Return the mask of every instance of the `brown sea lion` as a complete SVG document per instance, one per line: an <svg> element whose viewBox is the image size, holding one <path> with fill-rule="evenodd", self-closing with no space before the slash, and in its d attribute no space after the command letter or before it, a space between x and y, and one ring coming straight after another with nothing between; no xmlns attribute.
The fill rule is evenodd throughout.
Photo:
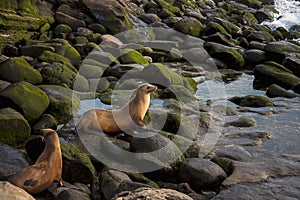
<svg viewBox="0 0 300 200"><path fill-rule="evenodd" d="M84 133L90 130L101 130L105 133L111 135L115 135L131 128L135 125L144 126L143 121L145 115L149 107L150 101L150 93L158 89L156 86L146 83L141 85L140 85L136 92L136 95L129 102L119 109L117 110L92 109L85 112L81 117L79 121L76 126L77 130Z"/></svg>
<svg viewBox="0 0 300 200"><path fill-rule="evenodd" d="M41 192L46 189L55 181L59 181L62 186L62 157L59 140L58 134L54 130L50 129L43 129L42 132L46 143L45 148L42 153L34 164L21 170L14 175L9 178L9 182L23 189L32 194L36 194Z"/></svg>

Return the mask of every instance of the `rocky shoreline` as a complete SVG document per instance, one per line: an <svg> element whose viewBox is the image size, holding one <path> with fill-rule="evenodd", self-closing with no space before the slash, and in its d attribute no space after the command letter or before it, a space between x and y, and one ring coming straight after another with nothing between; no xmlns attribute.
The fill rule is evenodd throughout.
<svg viewBox="0 0 300 200"><path fill-rule="evenodd" d="M140 198L165 199L255 199L259 197L267 199L283 199L287 197L296 199L299 195L300 165L299 155L284 155L265 158L254 158L243 146L258 145L271 137L272 133L259 132L247 133L230 133L225 136L230 139L241 137L245 139L245 145L221 145L214 148L203 158L199 158L199 152L202 147L203 139L224 116L239 116L239 112L256 112L251 108L264 107L269 108L277 106L272 97L299 98L300 90L300 42L292 39L300 39L300 32L295 28L288 30L281 27L273 30L259 23L273 19L273 0L238 0L234 1L212 0L195 1L181 0L104 0L100 1L86 0L22 0L17 2L13 1L5 1L0 4L0 152L0 190L14 197L25 197L29 199L135 199ZM146 139L134 138L129 141L122 136L108 138L112 143L121 149L135 153L148 152L162 148L171 141L175 144L171 150L164 152L167 156L181 154L180 158L159 170L145 173L129 173L110 168L85 149L79 141L74 122L79 117L77 113L81 100L99 98L103 104L118 104L118 98L126 99L127 92L137 88L140 82L160 83L159 89L151 98L163 102L151 107L144 122L152 127L148 131L160 128L160 134ZM57 132L62 139L61 146L63 157L63 180L72 184L74 187L59 187L54 184L46 191L33 197L20 189L6 182L7 178L32 163L45 144L40 138L35 138L41 128L51 128L55 130L63 124ZM228 100L239 106L239 110L225 106L213 107L211 103L195 98L198 83L192 78L199 77L203 80L220 79L226 83L241 75L245 71L255 76L254 87L265 90L268 97L250 95L233 97ZM246 117L240 117L235 121L227 122L221 126L249 127L255 126L256 122ZM156 165L162 161L150 157L147 162ZM160 127L162 116L166 118L166 122ZM159 158L166 155L155 155ZM118 152L108 152L114 155Z"/></svg>

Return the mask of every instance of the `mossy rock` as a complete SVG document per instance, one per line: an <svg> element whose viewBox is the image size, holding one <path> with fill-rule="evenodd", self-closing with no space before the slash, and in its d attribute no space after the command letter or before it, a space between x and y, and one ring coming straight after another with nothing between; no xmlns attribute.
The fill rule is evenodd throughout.
<svg viewBox="0 0 300 200"><path fill-rule="evenodd" d="M214 22L211 22L207 24L205 28L201 31L201 35L212 35L219 32L220 33L228 34L227 32L223 26L219 24Z"/></svg>
<svg viewBox="0 0 300 200"><path fill-rule="evenodd" d="M250 42L251 41L253 40L261 42L275 42L276 40L269 32L265 31L256 31L251 33L247 36L247 38Z"/></svg>
<svg viewBox="0 0 300 200"><path fill-rule="evenodd" d="M214 21L219 24L223 26L228 33L235 36L235 35L238 36L236 35L241 35L242 31L241 28L226 19L219 18L215 18Z"/></svg>
<svg viewBox="0 0 300 200"><path fill-rule="evenodd" d="M267 87L271 85L272 84L276 84L286 89L290 89L296 85L300 82L300 78L294 75L291 71L287 69L283 66L277 63L273 62L266 62L266 63L255 66L254 73L255 78L254 83L257 87Z"/></svg>
<svg viewBox="0 0 300 200"><path fill-rule="evenodd" d="M235 97L231 98L228 100L238 105L246 107L270 107L274 106L274 102L268 98L263 96L249 95L248 96L240 97Z"/></svg>
<svg viewBox="0 0 300 200"><path fill-rule="evenodd" d="M41 71L44 80L43 82L48 84L57 85L61 85L63 86L65 84L69 87L75 90L80 91L87 91L89 90L89 86L88 82L84 77L73 71L65 65L60 63L54 63L49 65L42 68Z"/></svg>
<svg viewBox="0 0 300 200"><path fill-rule="evenodd" d="M56 50L53 47L41 44L42 45L36 44L38 45L29 45L23 46L19 48L21 52L21 55L25 56L29 56L35 58L39 56L45 51L46 51L54 52Z"/></svg>
<svg viewBox="0 0 300 200"><path fill-rule="evenodd" d="M55 35L59 35L63 33L64 34L68 34L72 32L72 28L69 26L65 24L59 24L59 25L55 27L54 32Z"/></svg>
<svg viewBox="0 0 300 200"><path fill-rule="evenodd" d="M132 173L128 172L127 174L130 178L133 181L146 184L154 188L159 188L159 186L153 181L149 179L145 176L142 174L136 173Z"/></svg>
<svg viewBox="0 0 300 200"><path fill-rule="evenodd" d="M174 14L176 14L180 13L180 8L176 7L172 5L173 3L173 1L159 0L155 0L157 4L163 8L164 9L169 11Z"/></svg>
<svg viewBox="0 0 300 200"><path fill-rule="evenodd" d="M80 100L75 94L74 96L74 91L73 91L68 88L57 85L43 85L39 86L42 90L46 92L49 97L50 101L50 104L47 110L47 111L57 119L59 123L65 123L69 121L72 117L73 116L73 112L75 112L79 109L80 105Z"/></svg>
<svg viewBox="0 0 300 200"><path fill-rule="evenodd" d="M88 59L94 60L96 61L102 65L106 68L111 65L117 64L121 64L120 63L112 54L108 52L97 51L93 51L85 58Z"/></svg>
<svg viewBox="0 0 300 200"><path fill-rule="evenodd" d="M85 65L81 65L79 70L79 74L83 76L87 79L96 79L101 77L103 73L104 70L100 67L92 65L84 64Z"/></svg>
<svg viewBox="0 0 300 200"><path fill-rule="evenodd" d="M3 80L11 82L15 82L26 81L33 84L38 84L42 82L42 77L39 71L35 69L24 60L23 58L19 57L15 57L5 61L0 64L0 78Z"/></svg>
<svg viewBox="0 0 300 200"><path fill-rule="evenodd" d="M121 53L121 57L119 59L122 64L130 64L134 63L146 66L147 65L149 64L146 58L139 52L135 50L131 49L124 49Z"/></svg>
<svg viewBox="0 0 300 200"><path fill-rule="evenodd" d="M224 125L224 126L228 126L243 127L251 127L256 125L256 122L251 119L250 119L246 117L241 117L235 121L229 122Z"/></svg>
<svg viewBox="0 0 300 200"><path fill-rule="evenodd" d="M238 21L243 24L246 25L252 26L253 25L258 24L258 22L256 18L252 13L248 11L244 11L241 16L240 14L237 18Z"/></svg>
<svg viewBox="0 0 300 200"><path fill-rule="evenodd" d="M76 146L69 144L63 144L62 142L61 147L62 154L63 160L63 180L65 180L71 183L79 182L82 183L87 184L91 183L96 172L94 167L92 163L87 154L86 154L79 150Z"/></svg>
<svg viewBox="0 0 300 200"><path fill-rule="evenodd" d="M67 58L61 55L48 51L44 51L38 58L39 61L44 62L52 63L55 62L61 63L68 67L68 68L74 72L77 72L76 68L75 68Z"/></svg>
<svg viewBox="0 0 300 200"><path fill-rule="evenodd" d="M0 133L0 141L2 141L7 144L11 145L15 145L18 144L29 137L30 135L31 130L30 126L24 117L18 112L10 108L3 108L5 109L0 109L0 128L1 126Z"/></svg>
<svg viewBox="0 0 300 200"><path fill-rule="evenodd" d="M190 17L191 18L186 18L182 19L174 24L174 29L182 33L197 37L199 36L201 31L204 27L201 23L201 22L194 18Z"/></svg>
<svg viewBox="0 0 300 200"><path fill-rule="evenodd" d="M79 64L81 60L81 56L77 50L71 45L67 43L68 44L64 44L61 46L56 48L56 53L68 59L72 65L78 67Z"/></svg>
<svg viewBox="0 0 300 200"><path fill-rule="evenodd" d="M229 47L224 45L212 42L206 42L204 45L204 47L212 57L219 59L225 62L229 68L234 69L242 69L245 63L243 56L235 49L233 47Z"/></svg>
<svg viewBox="0 0 300 200"><path fill-rule="evenodd" d="M256 9L260 9L262 6L262 2L259 0L236 0L236 2L244 4L252 8Z"/></svg>
<svg viewBox="0 0 300 200"><path fill-rule="evenodd" d="M164 65L160 63L152 63L145 67L142 73L143 78L148 82L151 83L155 83L160 85L163 87L168 87L172 85L178 85L182 86L186 88L192 92L193 90L189 83L185 78L174 72L170 69Z"/></svg>
<svg viewBox="0 0 300 200"><path fill-rule="evenodd" d="M286 56L286 54L291 54L300 53L300 46L287 41L279 41L275 42L270 42L265 46L264 50L268 53L270 60L274 60L274 59L278 62L282 62L283 58L284 60Z"/></svg>
<svg viewBox="0 0 300 200"><path fill-rule="evenodd" d="M267 96L272 98L277 97L294 98L298 96L298 95L295 94L287 91L287 90L275 84L273 84L267 89L266 94Z"/></svg>
<svg viewBox="0 0 300 200"><path fill-rule="evenodd" d="M34 125L32 128L33 131L38 131L42 129L50 128L54 130L56 130L58 125L58 122L57 121L52 115L48 114L43 114L39 119Z"/></svg>
<svg viewBox="0 0 300 200"><path fill-rule="evenodd" d="M37 87L29 83L25 82L18 82L20 83L16 83L12 84L0 92L0 96L4 97L8 99L20 108L20 109L24 115L25 118L30 122L31 122L37 119L41 116L48 106L49 104L49 99L47 95L47 94Z"/></svg>
<svg viewBox="0 0 300 200"><path fill-rule="evenodd" d="M224 170L228 177L229 176L232 174L233 170L233 161L230 159L222 157L214 157L211 161L217 164Z"/></svg>
<svg viewBox="0 0 300 200"><path fill-rule="evenodd" d="M171 86L163 90L162 94L158 97L162 99L167 99L172 98L178 101L183 102L188 102L197 101L196 97L194 96L192 92L183 86L179 85L171 85Z"/></svg>

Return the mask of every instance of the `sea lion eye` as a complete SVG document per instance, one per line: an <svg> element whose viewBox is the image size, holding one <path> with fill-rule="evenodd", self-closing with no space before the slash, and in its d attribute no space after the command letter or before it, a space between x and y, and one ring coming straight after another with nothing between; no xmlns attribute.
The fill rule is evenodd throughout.
<svg viewBox="0 0 300 200"><path fill-rule="evenodd" d="M150 85L149 87L148 85L146 89L150 89Z"/></svg>

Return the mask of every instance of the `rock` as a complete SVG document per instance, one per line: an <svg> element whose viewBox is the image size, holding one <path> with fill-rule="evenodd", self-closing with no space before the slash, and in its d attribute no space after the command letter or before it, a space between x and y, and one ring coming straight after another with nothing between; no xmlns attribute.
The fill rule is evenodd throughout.
<svg viewBox="0 0 300 200"><path fill-rule="evenodd" d="M20 83L16 83L12 84L0 92L0 96L4 97L8 99L12 102L21 110L24 115L25 118L30 122L32 122L36 120L41 116L48 106L49 104L49 99L47 95L47 94L37 87L29 83L25 82L18 82Z"/></svg>
<svg viewBox="0 0 300 200"><path fill-rule="evenodd" d="M78 6L78 2L77 2L73 4L77 4L77 5L72 6L70 2L62 2L57 4L60 5L57 10L57 12L61 12L68 15L73 17L79 20L83 20L84 21L88 24L94 23L94 19L83 12L82 13L82 9L78 8L77 8Z"/></svg>
<svg viewBox="0 0 300 200"><path fill-rule="evenodd" d="M1 91L2 90L9 86L10 85L12 84L6 81L0 80L0 93Z"/></svg>
<svg viewBox="0 0 300 200"><path fill-rule="evenodd" d="M110 66L111 65L120 64L120 63L111 53L105 52L94 51L88 54L87 59L91 59L96 61L101 64L105 67L104 69Z"/></svg>
<svg viewBox="0 0 300 200"><path fill-rule="evenodd" d="M108 90L110 86L110 82L106 79L108 78L102 78L100 79L90 79L89 82L90 87L90 91L95 91L99 93L102 93Z"/></svg>
<svg viewBox="0 0 300 200"><path fill-rule="evenodd" d="M85 193L80 190L70 189L66 189L68 190L65 190L59 193L58 197L57 195L57 200L73 200L77 199L84 200L91 200L91 198L89 194Z"/></svg>
<svg viewBox="0 0 300 200"><path fill-rule="evenodd" d="M288 56L290 57L286 57L283 61L283 63L282 63L284 67L285 67L289 70L293 72L293 74L299 77L300 77L300 59L294 56Z"/></svg>
<svg viewBox="0 0 300 200"><path fill-rule="evenodd" d="M201 22L194 18L190 17L188 18L186 18L182 19L174 24L174 28L175 30L180 32L184 34L186 34L197 37L199 36L201 31L204 27L201 23Z"/></svg>
<svg viewBox="0 0 300 200"><path fill-rule="evenodd" d="M256 124L256 122L246 117L240 117L238 120L226 123L225 124L224 126L228 126L243 127L248 127L255 126Z"/></svg>
<svg viewBox="0 0 300 200"><path fill-rule="evenodd" d="M90 159L89 158L86 154L82 152L73 145L69 144L61 144L62 155L63 159L63 180L65 180L72 183L77 182L88 184L91 183L96 172L94 167Z"/></svg>
<svg viewBox="0 0 300 200"><path fill-rule="evenodd" d="M0 147L0 179L3 180L14 174L23 168L24 168L30 165L29 164L26 159L24 154L18 150L5 144L1 144ZM1 114L2 112L2 110L0 110ZM2 132L1 135L2 137Z"/></svg>
<svg viewBox="0 0 300 200"><path fill-rule="evenodd" d="M167 99L172 98L180 102L193 102L197 101L197 100L192 92L183 86L179 85L171 85L171 86L163 90L164 91L160 94L159 98L163 99Z"/></svg>
<svg viewBox="0 0 300 200"><path fill-rule="evenodd" d="M224 27L228 33L232 35L237 36L241 35L242 31L241 28L226 19L223 19L217 17L212 20L219 24L223 26L221 27Z"/></svg>
<svg viewBox="0 0 300 200"><path fill-rule="evenodd" d="M84 0L83 3L89 10L92 16L93 16L97 19L99 23L103 25L110 33L115 34L125 31L131 28L132 26L130 22L128 17L126 5L120 3L116 0L108 0L100 1L88 0Z"/></svg>
<svg viewBox="0 0 300 200"><path fill-rule="evenodd" d="M66 85L71 88L78 91L88 91L89 89L88 81L82 76L73 71L65 65L60 63L52 63L41 68L41 73L43 77L44 81L43 82L47 84L59 85L63 86Z"/></svg>
<svg viewBox="0 0 300 200"><path fill-rule="evenodd" d="M56 53L68 59L73 66L78 67L81 60L81 56L77 50L71 45L67 42L66 43L57 47L56 48ZM63 60L62 60L64 64L69 65L67 62L66 64L64 60ZM69 66L70 68L72 67L70 66Z"/></svg>
<svg viewBox="0 0 300 200"><path fill-rule="evenodd" d="M143 42L143 45L146 47L150 47L152 49L160 51L166 51L168 52L175 48L175 49L179 47L179 46L178 42L173 41L159 40L154 40L152 41L147 41ZM150 50L150 52L149 51L146 53L149 53L154 52Z"/></svg>
<svg viewBox="0 0 300 200"><path fill-rule="evenodd" d="M138 17L146 23L149 24L156 22L160 22L161 20L156 14L150 13L142 13L144 14L140 14Z"/></svg>
<svg viewBox="0 0 300 200"><path fill-rule="evenodd" d="M247 65L254 66L261 63L265 62L267 59L266 53L264 51L257 49L252 49L244 51L244 57L246 64Z"/></svg>
<svg viewBox="0 0 300 200"><path fill-rule="evenodd" d="M282 41L273 42L269 42L265 47L264 50L268 53L268 57L273 60L274 59L278 62L280 63L286 56L288 54L300 53L300 46L297 45L287 41L282 40Z"/></svg>
<svg viewBox="0 0 300 200"><path fill-rule="evenodd" d="M267 96L272 98L273 97L277 97L294 98L296 97L299 96L293 93L289 92L283 88L275 84L273 84L267 89L266 94Z"/></svg>
<svg viewBox="0 0 300 200"><path fill-rule="evenodd" d="M49 113L55 117L59 122L59 123L68 122L68 121L73 115L73 111L75 111L79 108L80 104L80 99L75 96L77 95L73 95L73 91L68 88L56 85L43 85L39 86L42 90L46 92L49 97L50 101L50 104L48 108Z"/></svg>
<svg viewBox="0 0 300 200"><path fill-rule="evenodd" d="M110 46L115 47L115 48L120 46L123 45L123 42L121 41L117 38L111 35L107 34L103 35L101 37L102 42L101 45L106 46Z"/></svg>
<svg viewBox="0 0 300 200"><path fill-rule="evenodd" d="M231 47L212 42L206 42L204 45L204 47L212 57L219 59L225 62L229 68L234 69L242 69L242 68L244 65L244 59L242 55L235 49Z"/></svg>
<svg viewBox="0 0 300 200"><path fill-rule="evenodd" d="M71 64L70 60L63 56L49 51L44 51L38 58L39 61L42 62L54 63L56 62L61 63L68 67L68 68L74 72L77 72L76 68Z"/></svg>
<svg viewBox="0 0 300 200"><path fill-rule="evenodd" d="M176 73L171 70L164 65L159 63L152 63L147 66L144 69L142 73L143 78L148 82L152 83L156 83L164 87L168 87L172 85L180 85L185 87L191 91L193 91L193 90L189 84L186 79L183 78L183 77Z"/></svg>
<svg viewBox="0 0 300 200"><path fill-rule="evenodd" d="M249 160L252 156L249 152L242 147L237 145L226 145L228 146L223 146L219 148L215 151L215 155L218 157L223 157L228 158L232 160L240 161L244 161Z"/></svg>
<svg viewBox="0 0 300 200"><path fill-rule="evenodd" d="M39 56L45 51L55 52L54 51L56 50L52 47L41 44L36 44L38 45L29 45L20 47L21 55L25 56L29 56L35 58Z"/></svg>
<svg viewBox="0 0 300 200"><path fill-rule="evenodd" d="M42 77L38 70L35 69L30 65L24 59L20 57L15 57L9 59L5 61L0 64L0 78L3 80L11 82L15 82L26 81L33 84L38 84L42 82Z"/></svg>
<svg viewBox="0 0 300 200"><path fill-rule="evenodd" d="M86 27L86 25L85 21L81 20L79 20L67 14L60 12L56 12L55 14L55 18L58 23L61 24L65 24L72 28L73 31L76 31L78 27Z"/></svg>
<svg viewBox="0 0 300 200"><path fill-rule="evenodd" d="M265 31L255 31L251 33L247 36L248 41L252 41L253 40L261 42L274 42L276 41L274 37L269 33Z"/></svg>
<svg viewBox="0 0 300 200"><path fill-rule="evenodd" d="M210 161L198 158L190 158L185 160L182 164L180 168L180 177L181 181L189 183L191 186L195 191L199 191L202 189L207 188L205 189L218 187L227 176L223 169L216 164Z"/></svg>
<svg viewBox="0 0 300 200"><path fill-rule="evenodd" d="M121 57L119 59L122 64L134 64L132 63L143 65L145 66L149 64L146 58L143 57L142 54L135 50L131 49L124 49L121 53Z"/></svg>
<svg viewBox="0 0 300 200"><path fill-rule="evenodd" d="M61 34L65 34L67 35L72 32L72 28L69 26L65 24L60 24L56 26L54 30L54 34L57 36L59 36Z"/></svg>
<svg viewBox="0 0 300 200"><path fill-rule="evenodd" d="M117 190L116 194L120 193L124 191L133 191L139 188L145 187L144 188L150 187L149 185L142 183L130 181L125 180L121 182Z"/></svg>
<svg viewBox="0 0 300 200"><path fill-rule="evenodd" d="M244 146L254 146L261 145L261 143L271 138L271 135L269 133L265 132L240 132L238 133L233 133L226 135L226 138L230 138L230 140L236 144Z"/></svg>
<svg viewBox="0 0 300 200"><path fill-rule="evenodd" d="M227 178L222 184L225 188L236 184L245 183L258 183L264 181L269 177L293 176L299 176L300 170L300 164L298 155L284 155L282 156L278 156L266 158L262 158L254 162L243 162L233 161L233 171L232 175Z"/></svg>
<svg viewBox="0 0 300 200"><path fill-rule="evenodd" d="M6 181L0 181L0 193L1 199L10 200L22 199L23 200L35 200L35 198L34 198L24 190Z"/></svg>
<svg viewBox="0 0 300 200"><path fill-rule="evenodd" d="M262 4L263 3L259 0L237 0L236 2L244 4L252 8L257 9L261 8Z"/></svg>
<svg viewBox="0 0 300 200"><path fill-rule="evenodd" d="M213 42L229 46L235 46L235 43L237 43L237 41L233 40L231 36L228 34L226 34L218 32L212 35L206 36L203 37L208 41L211 42Z"/></svg>
<svg viewBox="0 0 300 200"><path fill-rule="evenodd" d="M292 72L281 65L277 63L273 62L265 62L267 63L261 64L256 66L254 70L254 75L255 77L254 84L259 85L257 86L267 87L272 84L276 84L286 89L290 89L300 82L300 78L292 74Z"/></svg>
<svg viewBox="0 0 300 200"><path fill-rule="evenodd" d="M148 185L148 187L156 188L160 188L159 187L156 182L153 181L148 178L142 174L138 173L133 173L127 172L127 174L132 180L136 182L143 183L144 185Z"/></svg>
<svg viewBox="0 0 300 200"><path fill-rule="evenodd" d="M238 16L238 20L241 21L239 22L245 25L252 26L256 24L258 24L258 22L256 18L252 13L248 11L244 11L241 15Z"/></svg>
<svg viewBox="0 0 300 200"><path fill-rule="evenodd" d="M258 23L261 23L268 20L272 20L270 21L274 20L274 18L272 14L272 11L267 8L262 8L258 10L254 13L254 15L258 21Z"/></svg>
<svg viewBox="0 0 300 200"><path fill-rule="evenodd" d="M88 28L94 32L95 33L106 34L107 32L106 28L101 24L97 23L92 23L94 24L90 24L89 23Z"/></svg>
<svg viewBox="0 0 300 200"><path fill-rule="evenodd" d="M221 191L216 197L212 198L212 200L228 200L233 198L237 196L241 199L249 199L250 196L252 200L253 199L258 199L262 197L265 199L286 199L284 198L296 199L300 194L300 189L299 185L300 177L298 176L291 176L293 177L275 178L270 178L266 181L260 183L252 184L247 183L235 185L227 189Z"/></svg>
<svg viewBox="0 0 300 200"><path fill-rule="evenodd" d="M100 180L101 188L102 193L106 200L107 199L112 199L112 198L116 193L120 185L123 181L131 181L131 180L128 176L128 175L122 172L120 172L115 170L110 169L103 171L100 176Z"/></svg>
<svg viewBox="0 0 300 200"><path fill-rule="evenodd" d="M57 128L58 123L57 121L52 115L48 114L43 114L37 122L37 124L36 122L32 128L33 131L39 131L41 129L52 128L50 129L56 130Z"/></svg>
<svg viewBox="0 0 300 200"><path fill-rule="evenodd" d="M230 101L241 106L248 107L261 107L274 106L274 105L273 101L265 97L261 96L251 95L246 95L248 96L240 97L234 97L229 99L229 101Z"/></svg>
<svg viewBox="0 0 300 200"><path fill-rule="evenodd" d="M174 3L163 0L156 0L156 2L162 9L161 13L163 11L164 11L171 14L177 14L181 11L180 10L179 8L172 5Z"/></svg>
<svg viewBox="0 0 300 200"><path fill-rule="evenodd" d="M206 26L201 32L201 35L208 36L208 35L212 35L219 32L219 33L228 34L224 27L221 25L215 22L209 22Z"/></svg>
<svg viewBox="0 0 300 200"><path fill-rule="evenodd" d="M83 63L80 67L79 72L79 74L86 78L87 79L95 79L100 78L103 74L103 70L104 72L103 68L102 68L98 66L87 64Z"/></svg>
<svg viewBox="0 0 300 200"><path fill-rule="evenodd" d="M125 191L116 195L111 199L114 200L128 200L140 198L144 199L161 200L175 199L178 200L192 200L192 198L187 195L184 194L170 189L161 189L143 188L138 188L138 189L128 192L130 191Z"/></svg>

